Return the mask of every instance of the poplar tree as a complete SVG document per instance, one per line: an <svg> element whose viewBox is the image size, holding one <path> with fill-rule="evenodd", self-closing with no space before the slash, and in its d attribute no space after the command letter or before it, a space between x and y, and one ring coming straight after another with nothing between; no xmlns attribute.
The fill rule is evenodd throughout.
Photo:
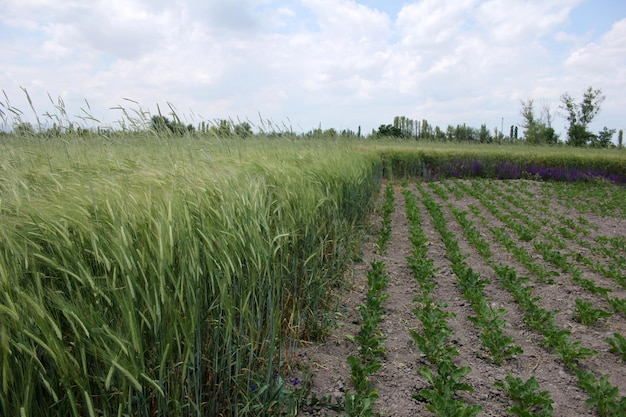
<svg viewBox="0 0 626 417"><path fill-rule="evenodd" d="M605 97L599 89L594 90L591 86L584 92L582 102L577 104L567 92L561 96L562 107L561 108L566 111L566 116L569 123L568 133L568 144L575 146L582 146L591 142L594 138L594 134L588 130L588 126L599 112Z"/></svg>

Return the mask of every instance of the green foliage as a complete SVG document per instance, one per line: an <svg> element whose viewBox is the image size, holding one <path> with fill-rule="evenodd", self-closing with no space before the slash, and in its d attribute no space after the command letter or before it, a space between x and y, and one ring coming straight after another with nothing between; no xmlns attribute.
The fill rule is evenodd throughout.
<svg viewBox="0 0 626 417"><path fill-rule="evenodd" d="M467 217L467 212L455 208L451 206L450 209L462 228L465 236L467 237L470 242L484 259L488 259L491 258L492 254L489 243L473 225L471 221Z"/></svg>
<svg viewBox="0 0 626 417"><path fill-rule="evenodd" d="M379 137L394 137L399 138L403 136L403 133L401 129L390 124L386 125L380 125L376 134Z"/></svg>
<svg viewBox="0 0 626 417"><path fill-rule="evenodd" d="M482 407L478 405L468 405L463 401L455 398L458 391L473 392L472 385L461 381L471 372L470 366L458 367L450 360L444 360L438 364L436 375L429 367L421 368L420 373L424 378L433 388L421 389L418 393L412 396L417 400L426 402L426 408L440 417L472 417L477 415L482 411Z"/></svg>
<svg viewBox="0 0 626 417"><path fill-rule="evenodd" d="M380 369L381 369L382 365L376 361L370 361L364 362L357 356L351 355L346 358L351 370L351 381L353 386L358 394L362 394L364 398L369 397L373 399L375 397L371 394L377 393L377 390L372 389L369 377Z"/></svg>
<svg viewBox="0 0 626 417"><path fill-rule="evenodd" d="M478 132L478 139L480 143L492 143L494 140L493 136L491 135L491 131L489 130L485 124L482 124Z"/></svg>
<svg viewBox="0 0 626 417"><path fill-rule="evenodd" d="M525 320L530 327L540 331L545 335L551 335L554 329L554 316L559 312L556 310L547 310L536 305L535 302L539 299L529 299L525 302L529 303L526 307L527 311L524 315ZM525 287L529 289L531 287ZM523 294L523 291L519 292Z"/></svg>
<svg viewBox="0 0 626 417"><path fill-rule="evenodd" d="M460 354L448 339L453 332L447 323L448 318L455 317L453 313L445 310L446 304L434 301L431 294L437 284L430 279L434 272L432 260L426 258L427 246L427 240L420 226L421 216L415 202L415 196L406 190L404 194L406 203L407 216L411 225L411 240L413 244L412 257L408 258L409 264L420 286L420 295L414 299L420 304L413 311L415 315L422 324L422 331L418 332L414 330L409 331L419 350L436 371L427 366L421 368L420 373L432 387L423 389L413 396L416 400L425 402L426 408L439 416L474 416L481 412L482 408L477 405L468 405L463 401L456 398L456 391L472 391L471 385L461 381L472 369L467 366L459 368L453 363L453 358ZM436 203L431 199L427 199L428 195L419 184L417 185L432 216L433 212L440 213L436 209Z"/></svg>
<svg viewBox="0 0 626 417"><path fill-rule="evenodd" d="M509 413L521 417L551 417L553 412L553 401L550 397L550 391L539 391L540 387L538 382L534 376L525 381L508 373L504 381L496 381L493 385L507 392L508 396L514 401L514 405L509 409Z"/></svg>
<svg viewBox="0 0 626 417"><path fill-rule="evenodd" d="M343 272L358 250L357 240L380 186L381 166L375 157L360 155L330 142L321 144L268 141L241 144L196 137L128 133L123 141L22 141L20 151L6 143L0 155L5 180L0 187L0 321L2 325L0 415L88 415L91 408L97 414L177 415L183 410L213 414L259 415L258 410L282 410L300 394L283 395L273 374L285 374L286 351L294 340L324 334L323 329L314 328L334 305L333 290L342 284Z"/></svg>
<svg viewBox="0 0 626 417"><path fill-rule="evenodd" d="M612 310L622 315L622 316L626 317L626 298L608 298L607 300Z"/></svg>
<svg viewBox="0 0 626 417"><path fill-rule="evenodd" d="M595 308L592 302L588 302L578 298L576 302L574 314L574 320L588 326L595 324L599 319L611 317L612 313L603 310L598 308Z"/></svg>
<svg viewBox="0 0 626 417"><path fill-rule="evenodd" d="M358 392L354 393L348 391L345 395L344 404L343 402L346 415L352 417L369 417L374 415L373 405L378 398L377 390L372 389L362 393Z"/></svg>
<svg viewBox="0 0 626 417"><path fill-rule="evenodd" d="M15 134L19 137L30 137L35 135L35 131L33 127L30 123L26 122L20 122L14 126L14 130Z"/></svg>
<svg viewBox="0 0 626 417"><path fill-rule="evenodd" d="M583 346L581 342L576 341L572 341L570 332L565 330L555 330L547 332L546 336L546 344L552 347L554 353L560 356L566 366L571 369L577 369L577 361L588 359L589 357L597 355L597 351Z"/></svg>
<svg viewBox="0 0 626 417"><path fill-rule="evenodd" d="M458 350L447 340L453 331L447 325L447 318L455 317L453 313L444 310L445 304L436 303L427 298L424 303L419 307L413 310L414 313L423 326L423 334L411 329L410 334L416 343L420 351L430 363L436 364L449 357L458 355Z"/></svg>
<svg viewBox="0 0 626 417"><path fill-rule="evenodd" d="M592 137L591 146L596 147L600 147L605 148L609 147L612 143L612 139L617 130L615 129L609 129L605 126L598 134L597 136Z"/></svg>
<svg viewBox="0 0 626 417"><path fill-rule="evenodd" d="M395 129L399 129L402 137L411 138L417 138L420 132L420 121L411 119L405 116L394 116L393 127Z"/></svg>
<svg viewBox="0 0 626 417"><path fill-rule="evenodd" d="M534 147L506 145L498 147L477 144L471 145L457 144L424 143L419 146L399 145L391 142L381 153L387 174L398 178L419 176L428 180L435 176L442 177L452 176L446 168L462 162L471 168L475 162L479 163L480 169L477 174L472 173L466 176L477 175L484 177L494 177L502 166L517 167L520 173L527 172L533 167L546 167L566 175L570 170L591 170L626 176L626 153L602 149L567 147L554 147L540 146Z"/></svg>
<svg viewBox="0 0 626 417"><path fill-rule="evenodd" d="M522 108L520 112L523 119L522 126L524 130L524 136L527 143L534 145L555 145L558 141L558 136L553 128L551 127L552 117L549 106L544 106L544 107L539 118L535 115L534 102L531 98L526 101L522 101Z"/></svg>
<svg viewBox="0 0 626 417"><path fill-rule="evenodd" d="M507 312L505 309L499 309L493 310L489 308L484 310L485 312L478 315L479 320L479 324L483 329L479 336L484 346L488 351L493 361L496 365L500 365L505 360L509 358L523 353L523 349L515 344L513 338L505 335L502 330L506 326L506 321L500 317Z"/></svg>
<svg viewBox="0 0 626 417"><path fill-rule="evenodd" d="M180 121L176 115L174 121L169 120L166 116L156 115L151 118L151 129L159 134L163 134L182 135L186 133L193 133L196 129L190 124L186 126Z"/></svg>
<svg viewBox="0 0 626 417"><path fill-rule="evenodd" d="M622 417L626 416L626 397L621 397L618 401L619 388L611 384L609 380L609 375L603 375L598 380L593 373L588 371L586 372L578 371L577 373L579 386L585 390L589 394L590 398L586 402L587 406L596 408L600 417Z"/></svg>
<svg viewBox="0 0 626 417"><path fill-rule="evenodd" d="M387 277L384 271L384 263L379 261L373 261L367 274L368 280L368 291L365 304L359 307L362 321L359 333L355 336L346 336L349 340L357 345L358 356L352 355L348 356L347 360L351 370L351 382L356 392L346 391L345 398L345 410L348 416L369 416L373 414L373 405L378 396L378 390L372 386L369 378L382 367L380 361L385 352L383 345L385 338L381 331L376 328L383 315L382 304L387 297L382 291L387 287Z"/></svg>
<svg viewBox="0 0 626 417"><path fill-rule="evenodd" d="M581 342L571 340L571 332L564 330L558 328L554 322L554 317L557 311L549 311L537 306L536 302L539 298L532 298L532 293L531 288L526 286L516 285L517 279L516 273L512 268L504 266L496 266L495 269L498 276L503 282L506 288L513 293L514 298L520 305L525 310L524 319L527 324L542 333L545 339L545 345L552 347L553 351L556 355L560 356L565 366L573 370L577 369L578 361L586 359L597 354L597 351L584 347Z"/></svg>
<svg viewBox="0 0 626 417"><path fill-rule="evenodd" d="M390 236L392 228L391 221L391 215L395 209L394 194L394 188L393 184L389 183L386 187L385 192L385 201L382 210L382 225L377 242L377 246L380 253L384 254L386 250Z"/></svg>
<svg viewBox="0 0 626 417"><path fill-rule="evenodd" d="M27 140L3 137L0 223L0 308L2 341L0 348L4 387L0 391L0 415L56 413L66 415L149 413L174 414L183 407L191 412L203 407L254 415L259 410L283 410L301 394L281 391L290 383L278 384L272 376L283 369L284 340L324 337L331 323L327 309L333 307L332 290L342 284L342 273L357 251L356 237L380 187L383 162L391 175L435 175L435 169L456 160L479 160L490 168L503 158L522 166L533 161L625 173L623 153L565 149L494 148L448 148L425 143L418 148L363 149L351 143L214 140L199 134L171 138L172 134L144 130L122 134L102 129L106 142L84 140L83 132L63 124L49 131L68 140L48 142L39 131ZM544 327L546 340L571 368L593 353L572 341L570 333L559 333L550 312L539 308L525 277L516 277L514 269L499 276L534 325ZM411 207L411 267L421 288L416 302L435 307L428 295L436 287L434 261L427 258L428 242L420 231L419 209ZM624 193L599 182L592 188L563 187L574 210L622 216ZM477 322L490 323L481 300L482 278L473 276L462 264L464 257L450 233L442 232L460 284L475 307ZM588 267L618 281L623 243L607 240L600 255L610 261ZM547 259L587 263L556 245L546 249ZM440 353L431 348L430 359L454 356L457 350L445 339ZM372 332L378 342L360 351L380 354L382 333ZM624 299L607 299L613 311L624 311ZM505 245L519 237L493 229ZM347 395L350 405L367 403L370 393L365 392L361 403ZM606 295L580 278L577 282L600 295ZM432 191L446 197L452 190L434 186ZM371 306L378 308L385 295L372 297ZM510 220L522 224L526 220L508 212ZM500 326L497 316L483 332ZM529 233L537 233L532 223L526 222ZM502 341L494 330L496 347ZM573 236L582 234L567 225ZM620 350L620 338L612 338Z"/></svg>
<svg viewBox="0 0 626 417"><path fill-rule="evenodd" d="M611 347L610 346L609 352L613 353L619 356L622 362L626 362L626 339L625 337L615 332L613 337L605 338L604 341L608 343Z"/></svg>
<svg viewBox="0 0 626 417"><path fill-rule="evenodd" d="M241 123L235 124L233 129L235 135L241 138L245 138L249 137L253 135L252 126L247 122L243 122Z"/></svg>
<svg viewBox="0 0 626 417"><path fill-rule="evenodd" d="M592 121L598 113L605 98L601 90L588 87L584 94L581 103L576 103L572 97L567 93L561 95L562 109L566 111L566 116L569 123L568 134L568 144L575 146L582 146L592 142L595 137L592 133L588 131L587 127Z"/></svg>

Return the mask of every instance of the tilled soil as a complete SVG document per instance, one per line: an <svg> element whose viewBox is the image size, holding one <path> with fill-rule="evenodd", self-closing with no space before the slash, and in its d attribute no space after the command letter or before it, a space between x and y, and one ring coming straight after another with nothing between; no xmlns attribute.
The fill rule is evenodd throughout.
<svg viewBox="0 0 626 417"><path fill-rule="evenodd" d="M626 318L617 313L590 326L581 325L572 318L577 297L591 301L600 308L610 311L607 303L601 296L593 294L573 281L571 275L546 262L533 246L533 242L516 242L531 254L535 262L557 272L551 282L540 282L503 246L497 242L490 228L506 226L468 193L451 194L445 202L428 187L423 186L441 206L446 217L448 229L454 233L470 267L490 282L483 291L493 308L505 308L507 325L504 330L524 352L496 366L481 347L480 332L466 317L476 314L458 289L458 281L445 254L445 247L426 208L421 202L416 186L410 184L406 187L416 196L422 219L422 227L429 241L428 257L434 260L438 270L433 280L438 284L433 294L436 299L447 304L447 310L456 315L447 322L453 333L451 339L460 354L454 361L460 366L469 365L473 371L464 380L472 385L474 392L459 394L469 404L479 404L483 409L481 416L505 416L512 404L506 393L494 386L494 382L503 380L508 373L525 380L534 375L543 390L548 390L553 400L554 416L595 416L596 411L585 406L589 395L577 385L577 378L543 342L543 336L523 323L523 312L497 278L492 265L507 265L515 269L519 276L529 276L534 297L541 297L537 304L548 310L559 310L554 320L558 326L571 331L573 340L597 351L598 355L580 362L581 367L601 375L610 374L610 382L619 388L621 397L626 393L626 368L603 340L615 333L626 335ZM377 252L375 232L363 245L363 258L347 275L350 289L342 293L336 324L331 335L323 342L298 349L297 355L300 365L312 372L311 393L320 400L315 407L304 406L299 416L341 416L340 408L333 405L341 402L347 389L354 391L350 385L350 371L346 360L347 356L356 354L356 348L345 336L358 333L360 317L356 307L364 301L367 290L367 273L373 260L383 261L388 278L386 313L379 325L386 338L383 368L374 375L372 380L379 394L375 410L383 416L402 416L433 415L412 396L429 384L419 375L419 369L428 364L418 350L409 333L410 328L420 332L421 325L413 312L418 286L406 260L412 248L402 186L395 184L395 211L392 215L392 233L386 252L382 255ZM575 252L591 258L596 236L626 236L626 220L619 216L589 216L585 217L589 223L587 236L569 240L564 252L573 255L569 258L583 273L583 277L612 290L611 296L624 299L626 291L610 279L573 260ZM534 241L541 240L544 232L563 219L577 219L581 215L550 194L550 210L530 207L524 213L536 222L547 219ZM489 262L483 259L464 237L461 227L450 211L449 204L468 213L475 226L490 244L493 255ZM512 192L522 185L527 194L545 197L541 183L507 182L505 192ZM468 207L482 208L477 216ZM380 224L380 218L373 218L372 225ZM452 188L455 184L448 182L446 186ZM606 261L595 255L597 261Z"/></svg>

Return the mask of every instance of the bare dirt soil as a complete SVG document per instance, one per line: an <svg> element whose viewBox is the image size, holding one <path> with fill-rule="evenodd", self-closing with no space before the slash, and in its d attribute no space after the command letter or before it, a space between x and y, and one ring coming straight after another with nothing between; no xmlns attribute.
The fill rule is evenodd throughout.
<svg viewBox="0 0 626 417"><path fill-rule="evenodd" d="M576 377L548 347L544 347L542 335L526 325L520 308L498 280L491 265L501 264L513 267L519 275L531 277L534 297L541 297L539 304L547 310L559 310L554 320L561 328L571 330L573 339L598 352L597 356L583 361L580 365L601 375L610 374L610 382L619 388L621 396L626 394L626 368L616 355L609 352L609 346L603 339L617 333L626 336L626 318L617 313L590 326L581 325L572 318L577 297L593 302L598 307L610 312L608 304L601 296L592 294L573 281L570 274L562 272L551 282L540 282L504 247L496 241L490 227L507 227L468 193L455 196L450 192L447 202L425 187L441 206L448 221L447 226L456 236L469 266L490 281L484 291L492 307L507 309L505 335L513 337L515 344L523 348L523 354L507 360L499 366L490 361L481 347L480 332L466 317L475 314L457 287L458 282L445 255L445 247L413 183L406 187L416 195L422 218L422 227L429 240L428 257L434 260L437 268L435 298L446 303L456 317L449 319L448 324L453 330L452 339L460 354L455 360L458 366L470 365L473 371L465 378L474 388L474 392L461 394L467 403L483 406L482 416L505 416L512 404L506 393L493 385L495 381L503 380L508 373L525 380L534 375L543 390L548 390L554 402L554 416L593 416L597 413L585 405L589 395L578 386ZM383 368L372 377L379 394L375 410L383 416L402 416L433 415L413 395L428 385L418 372L427 363L418 350L409 333L410 328L420 332L421 325L413 313L418 286L405 258L410 255L409 227L401 184L395 184L395 211L392 216L392 232L389 244L384 256L376 252L376 229L363 245L363 261L355 264L348 274L349 289L341 293L335 328L324 342L305 346L297 351L298 362L312 373L311 394L323 400L316 407L304 406L299 416L333 416L342 414L334 403L342 400L347 389L351 389L347 355L356 354L356 346L345 338L359 332L360 317L356 307L364 301L367 290L367 275L372 260L384 261L388 278L386 313L379 326L386 338ZM468 217L490 243L493 254L490 263L484 260L465 238L461 228L450 211L448 204L468 212ZM524 182L524 189L540 198L550 198L550 210L530 209L525 213L535 220L554 219L554 212L562 219L580 219L580 213L566 206L553 195L544 195L542 185ZM626 219L619 217L602 217L588 215L590 233L583 240L597 246L595 236L626 236ZM583 272L583 277L612 290L611 297L625 298L626 291L615 282L581 264L575 263ZM572 255L579 253L601 262L605 260L575 239L567 240L566 252ZM533 242L517 242L526 248L536 262L551 270L558 269L545 261L533 246ZM467 209L471 206L481 207L478 217ZM381 223L380 217L372 219L374 229Z"/></svg>

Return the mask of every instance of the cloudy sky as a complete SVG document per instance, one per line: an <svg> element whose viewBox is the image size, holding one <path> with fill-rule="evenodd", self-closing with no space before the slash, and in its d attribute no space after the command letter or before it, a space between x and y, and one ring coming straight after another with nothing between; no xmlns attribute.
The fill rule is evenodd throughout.
<svg viewBox="0 0 626 417"><path fill-rule="evenodd" d="M0 88L5 92L0 101L23 110L27 119L33 116L22 89L27 90L39 115L53 112L60 96L70 119L88 112L107 126L122 118L122 111L111 109L121 105L129 111L170 112L169 102L188 123L228 118L259 124L259 118L304 132L316 127L370 131L400 115L426 120L442 127L465 123L478 128L483 122L491 129L520 123L520 101L533 98L538 107L547 103L558 114L561 94L568 92L579 101L588 85L602 90L607 98L591 129L626 128L626 0L613 0L153 0L0 0ZM553 124L562 133L567 121L561 115Z"/></svg>

